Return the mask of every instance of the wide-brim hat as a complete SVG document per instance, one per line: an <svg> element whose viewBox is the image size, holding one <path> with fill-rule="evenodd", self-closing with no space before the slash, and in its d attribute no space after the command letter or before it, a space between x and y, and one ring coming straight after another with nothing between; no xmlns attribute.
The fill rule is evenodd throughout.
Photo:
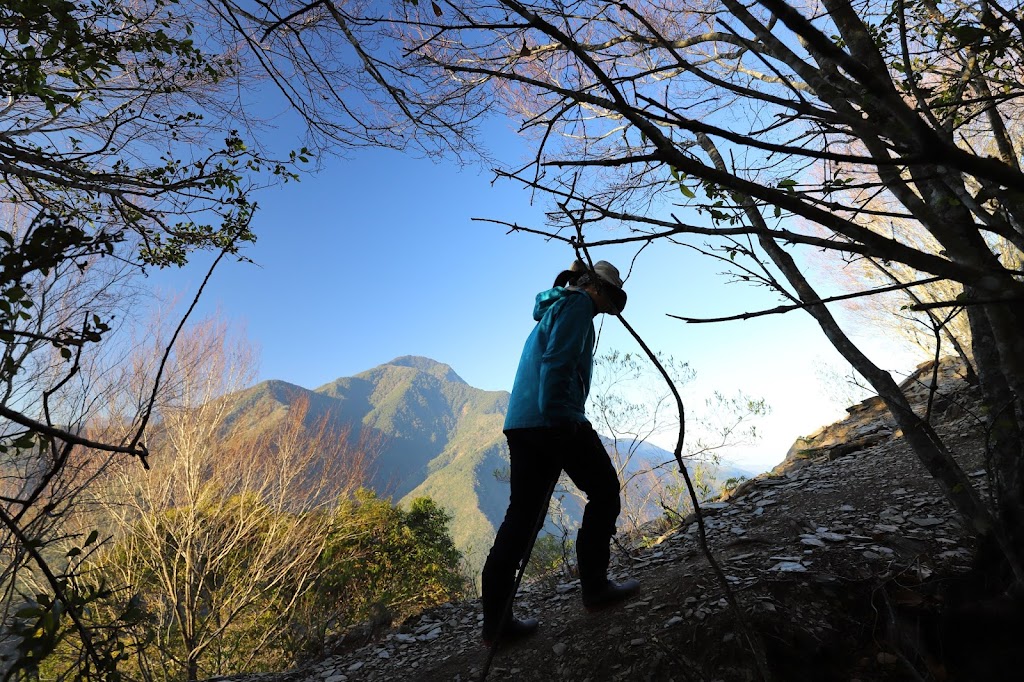
<svg viewBox="0 0 1024 682"><path fill-rule="evenodd" d="M627 301L627 293L622 289L623 281L617 268L607 261L602 260L594 263L593 271L604 283L611 286L602 287L604 292L619 313L624 309Z"/></svg>
<svg viewBox="0 0 1024 682"><path fill-rule="evenodd" d="M607 261L602 260L594 263L593 271L602 279L618 288L622 288L623 281L617 268Z"/></svg>

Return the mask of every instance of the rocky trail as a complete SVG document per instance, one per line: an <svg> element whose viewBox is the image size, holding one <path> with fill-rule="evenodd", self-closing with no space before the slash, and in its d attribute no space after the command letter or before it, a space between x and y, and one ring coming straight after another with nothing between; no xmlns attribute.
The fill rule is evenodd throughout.
<svg viewBox="0 0 1024 682"><path fill-rule="evenodd" d="M953 609L974 553L971 540L955 512L903 442L877 398L852 407L848 418L797 442L777 470L740 485L728 498L703 505L708 543L736 597L753 643L747 641L698 543L698 524L693 516L662 535L614 555L614 577L637 577L644 586L635 600L593 615L582 610L578 582L539 581L524 585L516 602L516 614L537 616L542 624L537 636L498 651L487 680L630 680L721 681L762 679L750 648L757 648L774 680L1017 680L1024 660L1020 612ZM480 603L475 600L441 605L373 638L349 644L330 657L289 673L220 679L321 682L413 680L459 682L479 679L488 651L480 642ZM931 399L935 423L980 492L985 495L984 438L971 388L958 376L955 363L944 363L939 390ZM919 409L928 409L924 369L903 385Z"/></svg>

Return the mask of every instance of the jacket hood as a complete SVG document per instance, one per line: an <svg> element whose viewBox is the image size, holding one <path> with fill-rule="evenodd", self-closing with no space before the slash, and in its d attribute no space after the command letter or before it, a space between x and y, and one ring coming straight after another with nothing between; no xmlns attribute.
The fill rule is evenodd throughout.
<svg viewBox="0 0 1024 682"><path fill-rule="evenodd" d="M586 293L578 290L560 287L555 287L537 294L533 316L534 320L539 322L543 317L547 310L559 301L573 295L586 295Z"/></svg>

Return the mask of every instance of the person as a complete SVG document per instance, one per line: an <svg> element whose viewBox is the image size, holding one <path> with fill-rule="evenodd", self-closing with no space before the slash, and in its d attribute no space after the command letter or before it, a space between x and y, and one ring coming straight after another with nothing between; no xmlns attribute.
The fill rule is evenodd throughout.
<svg viewBox="0 0 1024 682"><path fill-rule="evenodd" d="M483 639L486 645L523 638L536 632L539 624L536 618L516 619L509 605L515 589L515 574L531 548L548 505L554 482L563 470L587 497L576 545L583 604L590 612L619 603L639 590L639 582L633 579L619 584L608 579L610 544L620 510L619 479L606 449L584 413L591 380L595 339L593 319L599 313L620 313L628 300L617 268L605 261L596 262L591 271L580 261L558 275L552 288L537 294L533 316L537 323L527 340L518 367L504 425L510 456L510 503L482 571Z"/></svg>

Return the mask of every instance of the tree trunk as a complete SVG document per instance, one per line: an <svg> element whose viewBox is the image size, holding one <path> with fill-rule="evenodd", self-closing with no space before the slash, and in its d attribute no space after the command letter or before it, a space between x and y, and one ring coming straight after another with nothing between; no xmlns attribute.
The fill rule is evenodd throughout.
<svg viewBox="0 0 1024 682"><path fill-rule="evenodd" d="M883 400L913 451L927 470L941 486L946 496L979 536L993 538L1004 555L1018 585L1024 586L1024 551L1007 533L1001 518L994 517L973 488L970 481L939 437L927 422L917 416L891 376L871 362L842 330L824 304L815 302L821 300L790 255L767 232L767 226L753 199L739 197L748 219L760 232L759 243L793 288L801 301L808 305L807 310L816 320L831 343L872 386ZM725 163L713 142L706 135L698 134L697 140L720 170L725 170Z"/></svg>
<svg viewBox="0 0 1024 682"><path fill-rule="evenodd" d="M997 512L1013 544L1019 552L1024 553L1024 443L1021 436L1020 403L1005 376L999 350L989 318L990 306L968 306L968 313L971 326L975 361L980 383L988 433L986 463L995 492Z"/></svg>

